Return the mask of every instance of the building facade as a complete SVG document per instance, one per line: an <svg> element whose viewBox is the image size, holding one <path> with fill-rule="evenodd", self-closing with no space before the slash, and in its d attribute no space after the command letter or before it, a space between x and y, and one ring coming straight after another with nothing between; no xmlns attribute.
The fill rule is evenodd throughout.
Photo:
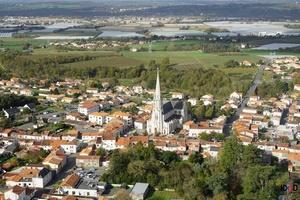
<svg viewBox="0 0 300 200"><path fill-rule="evenodd" d="M147 130L148 134L160 134L167 135L172 133L177 129L182 128L183 123L188 120L188 116L187 107L186 101L183 99L172 99L168 101L163 102L161 98L160 84L159 71L157 71L157 77L155 95L154 93L153 108L151 117L147 122Z"/></svg>

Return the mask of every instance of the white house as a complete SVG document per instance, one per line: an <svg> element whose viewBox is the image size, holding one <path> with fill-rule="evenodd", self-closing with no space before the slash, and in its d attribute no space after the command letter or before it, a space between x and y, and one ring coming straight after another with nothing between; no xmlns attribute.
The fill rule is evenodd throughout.
<svg viewBox="0 0 300 200"><path fill-rule="evenodd" d="M94 123L100 125L104 125L102 124L106 123L106 118L109 114L105 112L92 112L94 113L90 113L88 116L89 118L89 122Z"/></svg>
<svg viewBox="0 0 300 200"><path fill-rule="evenodd" d="M139 118L134 121L134 127L136 131L137 129L137 132L142 132L146 130L147 126L147 119L145 118Z"/></svg>
<svg viewBox="0 0 300 200"><path fill-rule="evenodd" d="M59 151L53 151L46 157L42 163L43 165L48 166L53 170L55 170L57 173L61 171L67 163L67 158L64 152L57 150Z"/></svg>
<svg viewBox="0 0 300 200"><path fill-rule="evenodd" d="M234 99L240 101L241 101L243 96L242 93L234 92L230 94L230 99Z"/></svg>
<svg viewBox="0 0 300 200"><path fill-rule="evenodd" d="M295 86L294 84L294 90L296 91L300 91L300 84L296 84Z"/></svg>
<svg viewBox="0 0 300 200"><path fill-rule="evenodd" d="M138 94L142 94L144 91L143 87L141 86L133 86L133 88L132 88L134 92L134 93Z"/></svg>
<svg viewBox="0 0 300 200"><path fill-rule="evenodd" d="M214 99L213 95L205 95L201 97L200 100L201 101L202 101L205 106L212 105L214 103Z"/></svg>
<svg viewBox="0 0 300 200"><path fill-rule="evenodd" d="M117 149L117 146L116 137L115 137L108 135L107 136L103 136L102 139L101 147L107 150L113 150Z"/></svg>
<svg viewBox="0 0 300 200"><path fill-rule="evenodd" d="M88 88L86 91L86 92L91 94L95 94L99 92L99 89L97 88Z"/></svg>
<svg viewBox="0 0 300 200"><path fill-rule="evenodd" d="M4 193L4 198L7 200L28 200L32 199L35 193L35 191L36 190L25 187L21 187L17 185L15 186Z"/></svg>
<svg viewBox="0 0 300 200"><path fill-rule="evenodd" d="M182 93L177 92L173 92L172 94L172 98L175 99L184 99L185 95Z"/></svg>
<svg viewBox="0 0 300 200"><path fill-rule="evenodd" d="M6 185L9 187L13 187L17 185L22 187L39 188L44 188L52 179L52 174L48 169L43 166L37 166L31 165L29 166L25 166L18 169L14 171L7 173L4 177L6 180Z"/></svg>
<svg viewBox="0 0 300 200"><path fill-rule="evenodd" d="M196 98L189 98L188 101L191 105L192 106L196 106L198 101Z"/></svg>
<svg viewBox="0 0 300 200"><path fill-rule="evenodd" d="M248 107L245 107L242 112L250 114L257 114L257 109Z"/></svg>
<svg viewBox="0 0 300 200"><path fill-rule="evenodd" d="M79 146L75 140L73 141L69 141L71 142L65 143L60 145L60 149L62 150L67 154L74 154L78 152L79 148Z"/></svg>
<svg viewBox="0 0 300 200"><path fill-rule="evenodd" d="M90 101L87 101L80 103L78 108L78 112L87 116L89 114L93 112L98 112L99 110L99 105L97 103Z"/></svg>
<svg viewBox="0 0 300 200"><path fill-rule="evenodd" d="M88 182L83 179L85 178L79 178L81 177L76 174L71 174L64 179L57 190L58 194L65 195L70 195L82 197L92 197L96 198L98 197L97 188L97 182L88 181Z"/></svg>

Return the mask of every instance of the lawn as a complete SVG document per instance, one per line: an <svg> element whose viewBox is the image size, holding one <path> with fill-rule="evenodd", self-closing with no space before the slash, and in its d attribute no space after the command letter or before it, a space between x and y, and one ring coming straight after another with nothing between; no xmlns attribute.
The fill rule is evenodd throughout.
<svg viewBox="0 0 300 200"><path fill-rule="evenodd" d="M155 191L151 197L147 198L147 200L167 200L178 199L182 199L176 192L166 191Z"/></svg>

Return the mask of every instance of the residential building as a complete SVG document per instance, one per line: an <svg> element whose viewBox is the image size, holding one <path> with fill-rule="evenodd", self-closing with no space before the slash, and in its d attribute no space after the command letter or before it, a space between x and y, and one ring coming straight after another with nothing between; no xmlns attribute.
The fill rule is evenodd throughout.
<svg viewBox="0 0 300 200"><path fill-rule="evenodd" d="M44 188L52 179L52 174L48 169L43 166L28 165L30 166L25 166L20 168L16 170L5 174L6 184L9 187L13 187L17 185L22 187L39 188Z"/></svg>
<svg viewBox="0 0 300 200"><path fill-rule="evenodd" d="M80 103L78 107L78 112L87 116L89 116L87 115L93 112L98 112L99 110L99 105L97 103L90 101L87 101Z"/></svg>
<svg viewBox="0 0 300 200"><path fill-rule="evenodd" d="M5 200L31 200L33 197L35 193L35 190L27 187L21 187L17 185L16 185L4 193L4 196Z"/></svg>
<svg viewBox="0 0 300 200"><path fill-rule="evenodd" d="M102 124L106 123L106 118L109 114L105 112L93 112L88 115L89 118L89 122L94 123L100 125L104 125Z"/></svg>
<svg viewBox="0 0 300 200"><path fill-rule="evenodd" d="M67 163L67 157L64 153L64 152L60 150L55 150L57 151L52 151L44 160L42 163L43 165L48 166L53 170L55 170L57 174L58 173L64 168Z"/></svg>

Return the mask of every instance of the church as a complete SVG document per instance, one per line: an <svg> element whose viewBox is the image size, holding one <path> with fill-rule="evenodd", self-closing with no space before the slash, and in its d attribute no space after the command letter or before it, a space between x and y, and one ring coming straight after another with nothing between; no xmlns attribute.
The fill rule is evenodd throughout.
<svg viewBox="0 0 300 200"><path fill-rule="evenodd" d="M159 74L159 70L157 70L157 74L156 87L154 95L153 104L153 108L152 112L151 117L147 122L147 130L148 134L159 134L166 135L174 133L176 129L181 129L183 125L183 123L187 121L188 120L188 116L187 105L186 101L182 99L172 99L168 101L163 101L161 98L160 81Z"/></svg>

